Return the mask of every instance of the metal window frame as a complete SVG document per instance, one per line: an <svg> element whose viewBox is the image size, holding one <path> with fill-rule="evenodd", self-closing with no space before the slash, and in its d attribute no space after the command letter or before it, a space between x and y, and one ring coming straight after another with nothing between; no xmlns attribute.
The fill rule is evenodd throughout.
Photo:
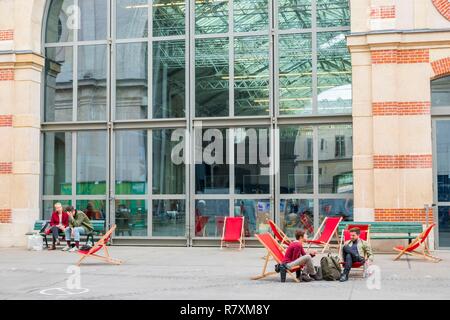
<svg viewBox="0 0 450 320"><path fill-rule="evenodd" d="M153 14L152 1L148 0L148 36L144 38L116 39L116 0L107 0L108 7L107 22L107 39L78 42L78 31L74 29L73 42L45 43L46 24L50 1L46 3L42 32L42 51L45 56L45 49L51 47L73 47L73 121L63 122L42 122L41 167L43 169L44 144L43 139L45 132L72 131L72 194L70 198L75 205L77 200L106 200L108 223L114 223L115 199L146 199L148 216L148 236L142 239L173 242L173 239L185 241L187 246L192 246L194 241L203 240L208 241L212 239L195 237L195 199L224 199L229 200L230 213L234 215L234 201L240 199L270 200L271 218L279 222L280 201L287 199L314 199L314 225L318 227L319 199L344 199L353 198L353 194L319 194L319 163L318 158L319 146L317 126L321 124L352 124L352 114L318 114L317 106L317 33L322 32L349 31L351 26L335 27L318 27L316 19L317 13L317 0L312 0L311 29L278 29L278 6L276 0L268 0L268 28L263 30L246 32L234 32L234 9L231 0L228 4L228 29L227 33L211 34L195 34L195 0L185 0L185 35L153 36ZM237 127L267 126L270 130L270 138L271 168L277 172L270 180L270 194L234 194L234 177L235 165L230 163L230 193L221 195L195 193L195 139L194 128L200 123L205 127L228 128L230 133ZM261 116L234 116L234 38L250 36L269 36L269 114ZM313 113L304 115L280 115L279 110L279 77L278 66L279 35L311 33L312 49L312 89ZM225 117L195 117L195 39L227 38L229 47L228 55L230 76L229 85L229 114ZM153 41L185 40L185 118L153 118L153 92L152 88L153 74ZM115 120L116 86L116 45L126 43L148 42L148 119L122 120ZM279 157L279 135L278 130L281 125L313 125L313 194L280 194ZM153 194L152 177L153 129L186 128L189 134L188 148L185 157L191 161L186 166L185 193L181 195ZM109 47L107 73L107 113L105 121L77 121L78 67L78 46L104 44ZM115 195L115 131L120 130L147 130L148 186L146 195ZM76 195L76 133L84 130L106 130L108 135L107 158L107 193L103 196L94 195L82 196ZM186 237L153 237L151 224L153 200L170 200L185 200L186 219ZM45 120L45 71L42 75L41 116ZM59 200L61 196L43 195L43 175L41 175L40 192L41 206L44 200ZM234 139L229 139L231 155L234 161ZM135 240L139 238L117 237L118 239ZM79 0L74 0L77 5Z"/></svg>

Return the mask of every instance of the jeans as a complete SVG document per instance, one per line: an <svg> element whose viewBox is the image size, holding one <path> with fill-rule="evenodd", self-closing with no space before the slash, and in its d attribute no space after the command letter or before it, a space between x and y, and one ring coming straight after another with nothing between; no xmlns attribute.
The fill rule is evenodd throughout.
<svg viewBox="0 0 450 320"><path fill-rule="evenodd" d="M287 268L290 269L297 266L305 266L306 268L306 273L312 275L316 273L315 270L312 260L312 257L309 255L304 255L295 260L291 262L286 264Z"/></svg>
<svg viewBox="0 0 450 320"><path fill-rule="evenodd" d="M344 246L343 249L343 256L345 264L344 265L344 272L348 273L352 267L353 263L357 262L362 263L366 262L365 261L365 259L358 254L355 254L349 246Z"/></svg>
<svg viewBox="0 0 450 320"><path fill-rule="evenodd" d="M82 235L86 234L85 229L82 227L75 227L73 228L74 234L74 241L79 242L80 240L80 235ZM72 228L69 227L65 229L65 237L66 241L70 241Z"/></svg>
<svg viewBox="0 0 450 320"><path fill-rule="evenodd" d="M60 230L58 226L53 226L52 228L51 226L51 231L53 239L53 242L57 242L55 241L59 238L59 234Z"/></svg>

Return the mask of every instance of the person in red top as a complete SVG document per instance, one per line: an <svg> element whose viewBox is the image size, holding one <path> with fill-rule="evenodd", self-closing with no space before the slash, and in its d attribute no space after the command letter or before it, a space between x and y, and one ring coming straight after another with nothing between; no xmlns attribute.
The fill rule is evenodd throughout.
<svg viewBox="0 0 450 320"><path fill-rule="evenodd" d="M47 232L47 234L53 233L52 234L52 241L53 239L52 247L48 250L55 250L56 248L56 242L60 240L58 240L60 231L64 232L67 227L68 227L69 223L69 217L66 211L65 213L60 202L54 204L55 211L52 214L50 222L50 228Z"/></svg>
<svg viewBox="0 0 450 320"><path fill-rule="evenodd" d="M301 277L301 280L307 282L314 280L320 280L315 270L312 259L316 254L317 252L313 250L306 252L303 247L303 243L306 238L306 234L304 230L298 229L295 233L296 240L292 242L288 247L286 251L284 259L279 267L281 282L285 282L287 270L289 270L297 266L305 266L305 271ZM297 278L300 278L300 273L298 270L297 274Z"/></svg>

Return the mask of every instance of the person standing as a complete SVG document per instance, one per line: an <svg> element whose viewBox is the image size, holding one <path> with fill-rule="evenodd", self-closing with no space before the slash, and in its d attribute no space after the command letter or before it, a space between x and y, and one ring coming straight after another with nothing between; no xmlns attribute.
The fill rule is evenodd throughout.
<svg viewBox="0 0 450 320"><path fill-rule="evenodd" d="M69 227L65 229L65 235L67 244L62 250L71 252L78 251L80 238L81 235L85 235L93 231L93 227L91 222L84 212L77 210L72 206L65 207L69 217ZM71 249L71 239L73 238L75 242L75 246Z"/></svg>

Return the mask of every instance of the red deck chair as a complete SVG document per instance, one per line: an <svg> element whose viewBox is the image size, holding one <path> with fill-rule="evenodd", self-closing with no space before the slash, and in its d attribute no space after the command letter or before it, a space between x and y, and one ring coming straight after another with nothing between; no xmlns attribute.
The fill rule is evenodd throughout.
<svg viewBox="0 0 450 320"><path fill-rule="evenodd" d="M262 234L255 234L255 236L267 250L267 254L265 260L261 274L257 276L252 278L252 280L258 280L266 277L270 275L276 274L275 270L274 272L267 272L267 266L271 257L279 264L284 260L284 254L283 249L280 244L276 241L270 233L266 233ZM296 277L296 275L292 273L300 269L300 267L295 267L290 270L287 270L287 272L296 282L300 282Z"/></svg>
<svg viewBox="0 0 450 320"><path fill-rule="evenodd" d="M347 229L343 230L339 247L339 256L341 260L341 265L345 264L344 263L342 255L342 250L343 246L346 241L350 240L350 229L355 228L359 228L360 230L360 239L361 239L370 243L369 230L370 225L352 225L347 225ZM366 275L366 264L358 262L356 262L352 264L352 269L358 269L363 271L363 277L367 276Z"/></svg>
<svg viewBox="0 0 450 320"><path fill-rule="evenodd" d="M221 241L221 249L225 245L233 243L239 243L239 251L245 246L244 233L244 217L225 217L224 221L223 230Z"/></svg>
<svg viewBox="0 0 450 320"><path fill-rule="evenodd" d="M277 226L273 220L268 219L268 223L270 227L274 237L282 246L286 245L287 247L291 242L291 241L285 233Z"/></svg>
<svg viewBox="0 0 450 320"><path fill-rule="evenodd" d="M439 258L431 255L426 239L435 225L434 222L406 247L402 246L397 246L392 249L400 253L394 258L394 261L399 259L404 254L421 257L434 262L438 262L443 260ZM418 250L420 247L420 251Z"/></svg>
<svg viewBox="0 0 450 320"><path fill-rule="evenodd" d="M206 234L206 226L208 222L209 218L209 216L196 216L195 225L195 235L199 237L205 236Z"/></svg>
<svg viewBox="0 0 450 320"><path fill-rule="evenodd" d="M331 238L335 235L338 243L339 243L339 239L337 230L339 224L342 220L342 217L326 217L320 226L318 230L313 239L305 241L309 244L308 248L313 244L319 245L319 246L323 247L322 253L324 253L326 249L330 247Z"/></svg>
<svg viewBox="0 0 450 320"><path fill-rule="evenodd" d="M110 257L107 247L107 244L112 234L116 228L116 225L114 224L109 231L104 234L94 245L90 250L79 250L78 253L83 256L78 260L77 266L80 266L82 262L85 258L90 257L103 261L110 264L121 264L123 261L116 259ZM96 254L103 248L105 254L104 256Z"/></svg>

